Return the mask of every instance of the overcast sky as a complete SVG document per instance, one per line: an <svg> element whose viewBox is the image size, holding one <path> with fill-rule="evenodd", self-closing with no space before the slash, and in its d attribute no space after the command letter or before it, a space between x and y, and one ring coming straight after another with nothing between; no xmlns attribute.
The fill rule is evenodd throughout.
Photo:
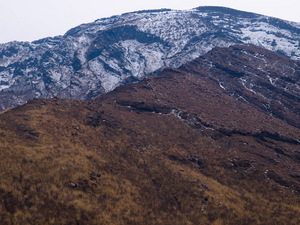
<svg viewBox="0 0 300 225"><path fill-rule="evenodd" d="M288 20L300 22L300 0L208 0L118 0L0 0L0 43L3 43L15 40L22 41L31 41L50 36L62 35L71 28L84 23L91 22L97 19L110 16L138 10L167 8L176 9L191 9L200 6L224 6L246 11L253 12L276 17Z"/></svg>

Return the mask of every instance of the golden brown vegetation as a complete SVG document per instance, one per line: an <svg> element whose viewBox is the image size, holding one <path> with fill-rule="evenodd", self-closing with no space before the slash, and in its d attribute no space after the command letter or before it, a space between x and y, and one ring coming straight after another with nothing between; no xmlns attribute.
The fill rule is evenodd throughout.
<svg viewBox="0 0 300 225"><path fill-rule="evenodd" d="M50 100L33 100L23 106L12 109L0 115L0 224L162 224L204 224L226 225L271 224L298 225L300 220L299 144L294 139L300 135L299 130L278 119L271 117L260 110L233 99L216 88L214 83L189 73L182 75L180 71L168 70L162 74L137 84L122 87L111 93L92 101L80 101L54 98Z"/></svg>

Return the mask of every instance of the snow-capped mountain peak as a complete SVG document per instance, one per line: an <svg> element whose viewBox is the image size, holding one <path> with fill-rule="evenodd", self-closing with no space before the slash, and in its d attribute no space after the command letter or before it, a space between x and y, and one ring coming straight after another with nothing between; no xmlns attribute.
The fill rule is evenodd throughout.
<svg viewBox="0 0 300 225"><path fill-rule="evenodd" d="M37 97L51 97L56 96L86 99L94 97L102 93L110 91L122 84L140 80L144 77L160 71L166 67L177 67L202 55L215 47L225 47L235 44L247 44L262 47L279 52L295 60L300 60L300 24L256 14L220 7L200 7L192 10L175 10L165 9L134 12L97 20L93 23L83 24L68 31L65 35L38 40L31 43L27 42L12 42L0 45L0 110L14 105L23 104L26 100Z"/></svg>

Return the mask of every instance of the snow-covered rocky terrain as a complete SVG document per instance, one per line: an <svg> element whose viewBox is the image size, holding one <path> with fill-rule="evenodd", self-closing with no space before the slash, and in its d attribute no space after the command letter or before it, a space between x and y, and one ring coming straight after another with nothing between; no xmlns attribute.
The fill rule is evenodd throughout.
<svg viewBox="0 0 300 225"><path fill-rule="evenodd" d="M135 12L97 20L93 23L83 24L70 30L64 36L51 37L31 42L12 42L0 45L0 110L16 105L23 104L29 99L41 97L48 98L56 96L71 98L89 99L109 91L122 84L138 81L145 77L158 72L167 67L177 67L202 55L217 46L226 47L235 44L247 44L254 45L278 52L300 62L300 24L261 15L219 7L200 7L192 10L171 10L167 9Z"/></svg>

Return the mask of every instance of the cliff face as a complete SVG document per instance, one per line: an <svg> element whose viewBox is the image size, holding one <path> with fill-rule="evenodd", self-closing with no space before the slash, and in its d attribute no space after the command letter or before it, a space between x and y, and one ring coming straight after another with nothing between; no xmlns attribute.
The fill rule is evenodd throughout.
<svg viewBox="0 0 300 225"><path fill-rule="evenodd" d="M68 31L65 35L52 38L47 38L30 43L14 42L0 45L0 109L22 104L35 97L49 98L56 96L71 98L89 99L109 91L122 84L134 82L159 71L166 67L177 67L200 56L217 46L226 47L235 44L251 44L279 52L299 62L300 56L299 42L300 36L299 24L251 13L243 12L221 7L201 7L196 9L184 11L176 10L159 10L135 12L98 20L88 24L83 24Z"/></svg>
<svg viewBox="0 0 300 225"><path fill-rule="evenodd" d="M300 133L299 124L293 122L293 118L299 115L296 87L300 83L291 71L298 71L299 63L264 49L246 46L234 46L229 48L216 48L199 58L176 69L167 69L138 83L125 85L93 100L49 99L36 99L0 114L0 219L7 224L187 224L297 224L300 218L299 141ZM272 103L282 105L282 108L273 107ZM284 69L276 65L283 61ZM271 107L263 107L269 101Z"/></svg>

